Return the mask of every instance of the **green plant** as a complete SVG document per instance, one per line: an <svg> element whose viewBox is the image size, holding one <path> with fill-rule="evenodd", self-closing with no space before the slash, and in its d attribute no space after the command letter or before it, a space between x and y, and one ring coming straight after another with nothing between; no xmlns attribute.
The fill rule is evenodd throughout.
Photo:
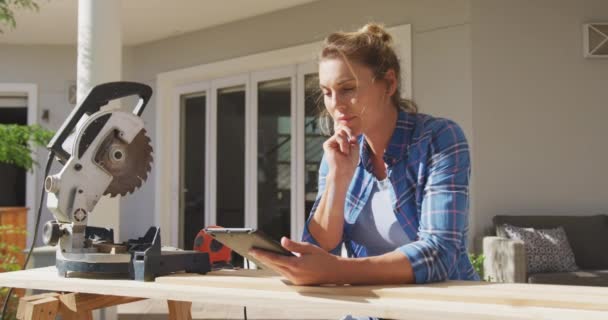
<svg viewBox="0 0 608 320"><path fill-rule="evenodd" d="M35 1L31 0L0 0L0 24L7 25L13 28L17 27L16 26L16 21L14 17L14 10L19 9L39 10L39 6ZM4 32L0 27L0 34Z"/></svg>
<svg viewBox="0 0 608 320"><path fill-rule="evenodd" d="M474 269L478 274L482 280L485 280L483 267L483 263L485 258L483 254L475 254L469 253L469 258L472 264Z"/></svg>
<svg viewBox="0 0 608 320"><path fill-rule="evenodd" d="M10 320L17 319L16 316L16 310L18 303L19 297L17 294L13 293L10 298L8 302L8 306L5 314L3 319L1 320ZM6 295L8 294L9 288L0 288L0 308L2 308Z"/></svg>
<svg viewBox="0 0 608 320"><path fill-rule="evenodd" d="M21 235L26 234L26 231L20 228L17 228L11 225L0 225L0 272L15 271L19 270L23 267L19 263L17 257L22 254L22 249L15 245L5 243L1 239L5 238L10 235ZM8 301L8 306L4 319L16 319L16 308L19 297L13 293ZM5 298L9 291L9 288L0 288L0 308L2 308Z"/></svg>
<svg viewBox="0 0 608 320"><path fill-rule="evenodd" d="M34 145L43 146L47 144L53 136L53 132L45 129L37 125L18 125L12 124L6 125L0 124L0 163L12 164L30 171L35 163L32 157L32 152L30 142Z"/></svg>
<svg viewBox="0 0 608 320"><path fill-rule="evenodd" d="M10 235L22 235L26 234L26 231L20 228L16 227L12 225L0 225L0 272L11 271L16 271L21 269L21 266L18 262L17 257L22 254L20 247L16 245L5 243L2 239Z"/></svg>

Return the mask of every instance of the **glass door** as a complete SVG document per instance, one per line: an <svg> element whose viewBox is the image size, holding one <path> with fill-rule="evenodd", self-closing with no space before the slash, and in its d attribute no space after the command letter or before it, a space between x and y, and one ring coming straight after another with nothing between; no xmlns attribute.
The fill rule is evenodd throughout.
<svg viewBox="0 0 608 320"><path fill-rule="evenodd" d="M214 155L216 159L217 177L215 185L216 195L216 217L217 225L224 227L245 227L245 118L245 102L246 93L244 85L217 88L217 120L216 124L217 136L216 151Z"/></svg>
<svg viewBox="0 0 608 320"><path fill-rule="evenodd" d="M207 106L207 96L205 92L181 95L180 130L180 205L180 225L181 244L184 249L191 250L197 233L204 227L205 215L205 196L206 192L205 183L205 165Z"/></svg>
<svg viewBox="0 0 608 320"><path fill-rule="evenodd" d="M309 215L317 194L318 188L318 170L323 152L322 145L326 138L321 135L318 123L319 107L323 107L322 102L317 100L320 98L320 91L318 81L318 65L314 62L297 65L297 118L296 125L297 137L296 141L297 167L296 173L297 185L297 203L296 207L297 211L296 218L292 225L293 234L295 234L294 239L300 240L303 232L305 222Z"/></svg>
<svg viewBox="0 0 608 320"><path fill-rule="evenodd" d="M257 86L258 95L257 148L257 159L258 163L257 178L258 186L257 203L258 215L257 219L258 228L277 240L282 236L290 236L291 208L291 184L292 180L291 173L292 161L291 157L292 139L291 116L291 78L286 78L259 82Z"/></svg>
<svg viewBox="0 0 608 320"><path fill-rule="evenodd" d="M247 227L260 229L276 240L283 236L300 239L304 223L309 214L317 194L318 170L323 151L322 144L327 138L321 135L318 124L319 104L318 77L315 64L309 64L282 68L211 81L203 92L182 94L180 169L182 195L180 201L182 216L180 220L180 238L185 248L191 248L196 233L203 227L216 225L224 227Z"/></svg>
<svg viewBox="0 0 608 320"><path fill-rule="evenodd" d="M237 228L246 227L245 219L246 205L246 193L245 182L248 176L247 169L246 139L247 135L247 112L248 99L247 94L249 77L245 75L219 79L211 82L212 93L211 100L212 117L210 134L212 135L211 146L208 150L207 158L210 163L208 174L209 191L208 196L210 203L210 214L205 226L219 226L229 228ZM244 259L233 251L232 264L238 267L244 267Z"/></svg>
<svg viewBox="0 0 608 320"><path fill-rule="evenodd" d="M305 221L309 216L318 192L318 177L319 167L323 154L323 143L328 138L322 135L318 122L320 112L320 108L324 108L320 95L318 73L304 74L304 93L305 97L304 104L304 118L300 120L304 126L304 181L301 182L304 184L305 204L304 208L305 212Z"/></svg>

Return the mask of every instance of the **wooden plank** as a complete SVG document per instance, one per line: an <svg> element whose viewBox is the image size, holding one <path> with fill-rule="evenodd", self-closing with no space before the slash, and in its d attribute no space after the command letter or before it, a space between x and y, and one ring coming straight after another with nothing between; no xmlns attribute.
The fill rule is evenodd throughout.
<svg viewBox="0 0 608 320"><path fill-rule="evenodd" d="M27 302L25 307L23 319L30 320L30 319L37 320L55 320L56 315L58 310L59 302L56 297L48 297L32 301Z"/></svg>
<svg viewBox="0 0 608 320"><path fill-rule="evenodd" d="M69 294L64 294L58 297L61 303L60 308L62 312L71 313L69 312L77 313L83 311L88 311L117 305L142 300L142 298L107 295L90 294L84 293L71 293Z"/></svg>
<svg viewBox="0 0 608 320"><path fill-rule="evenodd" d="M169 313L169 320L192 320L191 310L192 302L185 302L181 301L167 300Z"/></svg>
<svg viewBox="0 0 608 320"><path fill-rule="evenodd" d="M117 306L117 312L119 318L132 319L159 319L168 318L168 304L162 300L147 299L138 302ZM282 320L286 319L299 320L322 319L311 312L310 308L295 308L285 309L251 306L247 306L247 315L249 319ZM244 320L244 313L243 306L200 303L192 303L191 312L193 319L213 319ZM340 317L332 317L327 319L337 320Z"/></svg>
<svg viewBox="0 0 608 320"><path fill-rule="evenodd" d="M270 289L276 292L287 292L294 291L303 294L341 297L345 299L360 298L372 299L387 298L422 299L433 301L472 302L486 304L498 304L512 306L529 306L540 307L608 311L608 290L589 290L585 287L522 284L505 286L511 290L502 290L502 284L464 281L453 281L441 283L422 285L390 286L311 286L301 287L288 285L278 277L267 276L260 278L244 276L250 270L231 275L229 271L215 272L205 276L189 274L184 274L158 278L155 282L197 286L209 286L221 288L240 288L245 286L251 289L266 290ZM537 287L534 292L529 291L529 287ZM591 295L589 291L596 293Z"/></svg>
<svg viewBox="0 0 608 320"><path fill-rule="evenodd" d="M59 312L64 319L69 320L92 320L93 318L92 311L98 309L141 300L141 298L127 297L107 295L88 294L80 293L71 293L59 296L60 303Z"/></svg>
<svg viewBox="0 0 608 320"><path fill-rule="evenodd" d="M17 319L27 319L25 315L27 308L31 308L32 302L36 302L51 297L59 300L59 304L57 312L61 315L63 319L92 319L92 310L142 300L142 298L127 297L106 295L85 294L73 293L66 294L50 293L28 296L20 299L17 314Z"/></svg>
<svg viewBox="0 0 608 320"><path fill-rule="evenodd" d="M61 306L59 311L60 312L58 312L62 319L67 320L93 320L93 317L92 310L86 311L82 311L77 313L64 310L61 309Z"/></svg>
<svg viewBox="0 0 608 320"><path fill-rule="evenodd" d="M304 287L291 285L279 277L250 270L233 272L225 271L199 275L184 274L158 278L156 282L148 283L126 280L67 279L58 277L54 267L0 274L0 285L11 285L19 287L48 290L59 290L88 293L113 295L117 293L126 296L166 300L199 302L214 304L276 308L287 310L307 308L315 312L318 317L338 318L346 314L374 316L387 318L432 319L574 319L608 319L608 291L604 288L516 284L500 284L480 282L452 281L437 284L394 286L354 286Z"/></svg>
<svg viewBox="0 0 608 320"><path fill-rule="evenodd" d="M20 298L16 314L16 318L19 319L24 319L25 315L25 310L30 302L50 297L56 297L60 294L54 293L44 293L42 294L27 296Z"/></svg>

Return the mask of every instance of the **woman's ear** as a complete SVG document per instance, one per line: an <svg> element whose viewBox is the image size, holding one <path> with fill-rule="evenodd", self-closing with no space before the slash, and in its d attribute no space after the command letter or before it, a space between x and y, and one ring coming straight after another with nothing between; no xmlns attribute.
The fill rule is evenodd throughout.
<svg viewBox="0 0 608 320"><path fill-rule="evenodd" d="M390 98L396 92L397 86L397 78L394 69L389 69L385 74L384 78L387 84L387 94Z"/></svg>

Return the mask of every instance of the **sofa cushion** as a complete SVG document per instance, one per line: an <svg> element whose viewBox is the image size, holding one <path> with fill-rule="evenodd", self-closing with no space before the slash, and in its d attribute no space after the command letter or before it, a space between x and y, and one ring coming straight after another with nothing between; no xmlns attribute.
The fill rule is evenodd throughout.
<svg viewBox="0 0 608 320"><path fill-rule="evenodd" d="M528 277L528 283L547 284L574 285L608 287L608 270L580 270L575 272L553 273L547 273L533 274Z"/></svg>
<svg viewBox="0 0 608 320"><path fill-rule="evenodd" d="M577 265L582 269L591 270L608 270L608 215L580 216L527 216L505 215L499 215L494 217L493 221L498 236L506 237L502 224L508 224L520 227L528 227L544 229L555 228L561 226L565 229L570 245L574 253Z"/></svg>
<svg viewBox="0 0 608 320"><path fill-rule="evenodd" d="M528 273L551 272L567 272L579 270L575 262L574 255L570 246L565 232L563 228L547 229L522 228L505 224L504 229L508 236L512 239L523 241L526 253Z"/></svg>

